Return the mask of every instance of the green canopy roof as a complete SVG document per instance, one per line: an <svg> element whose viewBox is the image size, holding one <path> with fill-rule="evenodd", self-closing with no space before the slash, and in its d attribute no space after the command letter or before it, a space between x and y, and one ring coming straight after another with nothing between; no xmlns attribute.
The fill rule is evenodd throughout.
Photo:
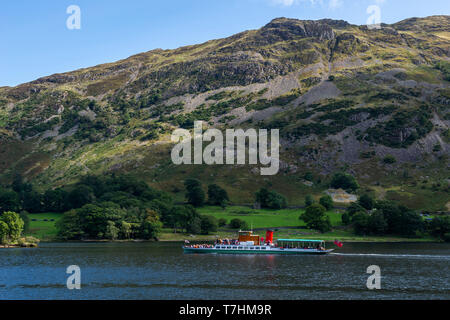
<svg viewBox="0 0 450 320"><path fill-rule="evenodd" d="M301 239L279 239L276 241L281 242L324 242L324 240L317 240Z"/></svg>

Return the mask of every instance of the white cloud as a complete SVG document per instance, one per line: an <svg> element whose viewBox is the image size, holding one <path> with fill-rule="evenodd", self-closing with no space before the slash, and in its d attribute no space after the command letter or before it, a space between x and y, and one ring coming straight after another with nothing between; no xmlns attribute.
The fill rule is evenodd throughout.
<svg viewBox="0 0 450 320"><path fill-rule="evenodd" d="M293 0L272 0L273 4L278 5L286 6L290 6L293 5L295 1Z"/></svg>
<svg viewBox="0 0 450 320"><path fill-rule="evenodd" d="M293 0L273 0L274 4L278 4L284 6L289 6L293 5L295 1Z"/></svg>
<svg viewBox="0 0 450 320"><path fill-rule="evenodd" d="M335 9L336 9L342 6L343 5L343 1L341 0L330 0L329 3L329 8L334 10Z"/></svg>
<svg viewBox="0 0 450 320"><path fill-rule="evenodd" d="M317 4L323 4L323 0L271 0L271 3L275 5L280 5L285 7L289 7L295 5L306 2L308 2L313 6Z"/></svg>
<svg viewBox="0 0 450 320"><path fill-rule="evenodd" d="M285 7L289 7L303 3L310 3L311 6L314 6L319 5L323 7L324 5L324 0L270 0L273 5L277 5ZM328 4L328 8L333 10L343 6L343 0L329 0ZM386 1L387 0L374 0L378 3L382 3Z"/></svg>

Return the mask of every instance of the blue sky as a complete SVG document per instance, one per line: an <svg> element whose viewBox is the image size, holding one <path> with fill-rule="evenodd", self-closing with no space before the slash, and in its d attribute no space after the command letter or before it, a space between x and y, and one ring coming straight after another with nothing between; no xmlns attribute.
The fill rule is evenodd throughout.
<svg viewBox="0 0 450 320"><path fill-rule="evenodd" d="M355 24L365 24L369 15L366 12L368 5L380 5L382 22L391 23L407 18L450 13L450 1L446 0L300 0L107 0L38 0L2 0L0 7L0 86L12 86L55 73L64 72L108 62L113 62L135 54L157 48L173 48L228 36L246 30L259 28L278 16L302 19L317 19L324 18L343 19ZM65 12L70 5L77 5L81 10L81 30L69 30L66 26L66 21L70 15Z"/></svg>

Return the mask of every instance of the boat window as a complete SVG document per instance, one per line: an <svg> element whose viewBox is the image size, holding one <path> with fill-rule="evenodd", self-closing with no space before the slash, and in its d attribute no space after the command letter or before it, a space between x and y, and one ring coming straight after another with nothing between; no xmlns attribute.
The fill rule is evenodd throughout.
<svg viewBox="0 0 450 320"><path fill-rule="evenodd" d="M251 250L252 250L255 248L253 247L248 248Z"/></svg>
<svg viewBox="0 0 450 320"><path fill-rule="evenodd" d="M239 247L238 249L243 249L243 247Z"/></svg>
<svg viewBox="0 0 450 320"><path fill-rule="evenodd" d="M259 247L255 247L255 250L259 250L261 248Z"/></svg>
<svg viewBox="0 0 450 320"><path fill-rule="evenodd" d="M237 249L237 247L235 246L233 246L233 249Z"/></svg>
<svg viewBox="0 0 450 320"><path fill-rule="evenodd" d="M264 247L261 247L262 250L266 250L268 248Z"/></svg>
<svg viewBox="0 0 450 320"><path fill-rule="evenodd" d="M228 246L227 249L231 249L231 246Z"/></svg>

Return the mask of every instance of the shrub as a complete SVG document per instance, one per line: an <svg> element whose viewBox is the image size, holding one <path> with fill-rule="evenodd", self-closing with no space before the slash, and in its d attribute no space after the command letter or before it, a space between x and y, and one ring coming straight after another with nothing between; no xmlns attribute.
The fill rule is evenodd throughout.
<svg viewBox="0 0 450 320"><path fill-rule="evenodd" d="M442 60L443 61L439 61L435 64L435 68L441 71L443 74L445 80L450 81L450 63Z"/></svg>
<svg viewBox="0 0 450 320"><path fill-rule="evenodd" d="M240 219L236 218L230 221L230 227L234 229L239 229L243 230L248 229L248 224L244 221Z"/></svg>
<svg viewBox="0 0 450 320"><path fill-rule="evenodd" d="M383 163L388 164L393 164L397 162L396 158L395 157L391 155L387 155L387 156L383 158Z"/></svg>
<svg viewBox="0 0 450 320"><path fill-rule="evenodd" d="M442 148L440 144L436 144L433 148L433 152L439 152L443 149Z"/></svg>
<svg viewBox="0 0 450 320"><path fill-rule="evenodd" d="M330 185L332 188L337 189L341 188L347 190L355 190L359 188L359 186L356 180L352 175L344 173L338 173L334 174L331 182Z"/></svg>
<svg viewBox="0 0 450 320"><path fill-rule="evenodd" d="M220 218L218 221L218 227L225 227L227 224L227 220L224 218Z"/></svg>

